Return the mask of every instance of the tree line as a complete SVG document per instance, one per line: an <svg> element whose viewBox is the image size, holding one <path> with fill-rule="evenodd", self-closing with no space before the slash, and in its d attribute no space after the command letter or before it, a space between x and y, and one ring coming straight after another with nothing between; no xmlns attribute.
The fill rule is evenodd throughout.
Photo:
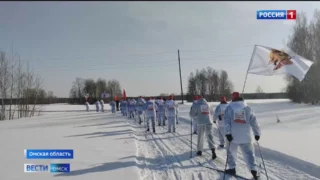
<svg viewBox="0 0 320 180"><path fill-rule="evenodd" d="M320 56L320 10L315 10L313 18L308 22L308 20L305 13L299 13L297 16L296 22L293 27L293 31L290 37L287 45L290 50L314 62L303 81L300 81L290 75L286 76L287 85L286 90L288 96L293 102L302 103L310 103L314 104L319 103L320 99L320 92L319 94L320 86L320 62L319 64Z"/></svg>
<svg viewBox="0 0 320 180"><path fill-rule="evenodd" d="M207 100L211 101L215 101L220 99L220 96L228 96L232 93L234 86L230 79L229 81L228 73L224 70L219 71L212 68L212 67L208 67L200 70L198 68L195 72L191 72L188 79L188 84L187 99L191 98L195 95L200 95L205 96Z"/></svg>
<svg viewBox="0 0 320 180"><path fill-rule="evenodd" d="M9 56L6 52L0 50L0 96L1 100L0 105L1 105L0 112L0 120L4 120L7 119L11 120L15 118L30 117L34 115L41 110L41 106L37 106L35 105L43 103L46 101L54 99L55 97L52 92L47 92L42 88L43 84L43 80L40 76L36 74L29 68L29 64L23 61L21 61L20 57L17 53L13 53Z"/></svg>
<svg viewBox="0 0 320 180"><path fill-rule="evenodd" d="M109 100L113 98L115 96L121 96L122 94L120 82L118 80L114 79L106 81L105 79L101 78L100 78L96 81L92 79L85 79L77 77L73 83L72 82L72 86L70 90L70 96L69 103L74 104L82 104L86 101L85 99L85 95L88 94L89 96L88 101L89 103L93 103L101 99L102 92L103 93L108 93L109 95Z"/></svg>

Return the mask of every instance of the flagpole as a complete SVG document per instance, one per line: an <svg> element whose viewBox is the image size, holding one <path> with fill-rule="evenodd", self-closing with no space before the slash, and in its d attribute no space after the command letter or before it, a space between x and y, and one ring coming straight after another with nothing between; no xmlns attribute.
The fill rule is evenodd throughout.
<svg viewBox="0 0 320 180"><path fill-rule="evenodd" d="M251 57L248 67L245 78L243 86L242 93L241 94L245 93L244 92L244 91L246 84L247 79L249 70L253 60L253 55L255 54L256 48L257 45L254 45L254 49L252 54Z"/></svg>

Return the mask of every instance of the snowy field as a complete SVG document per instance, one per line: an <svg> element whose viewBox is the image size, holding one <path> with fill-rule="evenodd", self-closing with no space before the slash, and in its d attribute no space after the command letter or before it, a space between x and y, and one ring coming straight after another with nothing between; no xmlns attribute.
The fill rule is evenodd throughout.
<svg viewBox="0 0 320 180"><path fill-rule="evenodd" d="M138 125L132 120L127 119L119 114L113 115L108 111L104 113L90 112L83 112L86 106L61 104L49 105L43 107L44 112L39 116L17 120L0 122L0 138L2 142L0 158L3 162L0 166L0 180L48 180L52 179L63 180L104 180L108 179L125 180L134 180L138 179L147 180L223 180L223 174L203 167L198 164L200 162L207 166L223 169L225 164L226 156L226 149L217 149L218 158L212 162L210 152L206 143L203 157L195 157L196 143L197 136L193 136L193 158L190 159L190 121L188 115L191 103L180 105L180 118L176 133L166 133L167 127L156 127L157 134L145 132L144 125ZM248 104L252 106L262 128L262 134L260 142L269 178L277 180L307 180L320 179L320 166L319 143L317 139L320 135L320 122L318 118L320 114L320 107L300 104L294 104L286 100L247 100ZM74 149L75 158L71 160L26 160L23 155L23 149ZM71 173L23 173L23 163L38 164L58 163L71 162ZM237 170L238 174L251 178L249 171L245 167L242 156L240 156ZM257 163L261 165L261 159L257 146L256 149ZM218 135L215 128L215 139L217 143ZM261 179L266 179L262 169ZM45 112L48 111L67 111L68 112ZM277 115L281 122L277 123ZM210 103L214 107L217 103Z"/></svg>

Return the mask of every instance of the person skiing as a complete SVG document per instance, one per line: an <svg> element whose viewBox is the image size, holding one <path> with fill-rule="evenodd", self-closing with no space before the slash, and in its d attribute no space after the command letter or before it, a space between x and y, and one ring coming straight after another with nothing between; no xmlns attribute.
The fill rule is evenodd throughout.
<svg viewBox="0 0 320 180"><path fill-rule="evenodd" d="M119 111L119 109L120 101L118 100L120 100L118 96L116 96L115 95L114 100L116 104L117 111ZM121 110L121 112L122 112L122 111Z"/></svg>
<svg viewBox="0 0 320 180"><path fill-rule="evenodd" d="M165 126L165 105L163 100L162 99L161 97L157 102L158 109L157 113L158 125L161 126L161 125Z"/></svg>
<svg viewBox="0 0 320 180"><path fill-rule="evenodd" d="M111 107L111 109L112 113L116 113L116 103L113 99L109 104Z"/></svg>
<svg viewBox="0 0 320 180"><path fill-rule="evenodd" d="M99 112L100 106L100 104L98 100L97 99L95 104L96 106L96 112Z"/></svg>
<svg viewBox="0 0 320 180"><path fill-rule="evenodd" d="M128 114L128 103L126 99L124 98L120 105L121 107L121 111L122 109L123 116L127 116Z"/></svg>
<svg viewBox="0 0 320 180"><path fill-rule="evenodd" d="M257 170L257 165L255 159L252 133L257 142L260 138L261 130L254 113L252 109L247 105L242 97L241 97L239 92L232 92L232 100L226 108L224 115L224 125L226 137L229 142L228 145L227 160L228 158L227 164L229 168L225 172L228 174L236 174L236 169L237 151L239 146L243 154L247 161L246 161L251 171L252 176L257 180L259 177Z"/></svg>
<svg viewBox="0 0 320 180"><path fill-rule="evenodd" d="M179 104L175 101L177 100L173 99L175 102L177 106L176 109L176 124L178 124L179 120L179 115L178 117L179 111Z"/></svg>
<svg viewBox="0 0 320 180"><path fill-rule="evenodd" d="M137 101L136 104L136 108L139 120L139 124L143 123L142 122L142 117L144 114L144 109L145 103L146 103L144 99L140 96Z"/></svg>
<svg viewBox="0 0 320 180"><path fill-rule="evenodd" d="M85 103L86 107L86 111L89 112L89 102L87 102Z"/></svg>
<svg viewBox="0 0 320 180"><path fill-rule="evenodd" d="M134 118L134 113L135 107L133 99L131 99L127 102L129 102L128 109L129 107L129 118L132 119Z"/></svg>
<svg viewBox="0 0 320 180"><path fill-rule="evenodd" d="M164 120L164 121L168 119L167 116L167 112L165 107L165 112L164 117L165 115ZM164 97L163 99L165 105L166 103L166 98Z"/></svg>
<svg viewBox="0 0 320 180"><path fill-rule="evenodd" d="M155 133L155 125L156 111L158 108L154 100L153 101L153 97L150 97L148 101L146 102L145 107L145 112L147 124L147 131L150 131L149 126L150 128L150 122L151 120L153 132Z"/></svg>
<svg viewBox="0 0 320 180"><path fill-rule="evenodd" d="M136 100L134 99L132 99L133 107L134 110L133 111L134 119L136 119L137 113L136 104Z"/></svg>
<svg viewBox="0 0 320 180"><path fill-rule="evenodd" d="M226 108L228 104L224 95L220 100L220 104L215 108L214 115L213 119L215 124L218 119L218 125L217 125L219 133L219 137L220 145L218 145L222 148L223 148L225 143L224 128L224 113Z"/></svg>
<svg viewBox="0 0 320 180"><path fill-rule="evenodd" d="M199 98L198 96L194 96L194 100L189 112L189 115L192 121L193 129L193 134L197 134L197 122L196 117L193 117L191 111L192 113L192 108L193 108L195 107L197 102Z"/></svg>
<svg viewBox="0 0 320 180"><path fill-rule="evenodd" d="M102 98L100 101L101 108L101 112L104 112L104 102Z"/></svg>
<svg viewBox="0 0 320 180"><path fill-rule="evenodd" d="M198 134L197 149L197 154L198 156L202 156L203 147L204 135L205 133L207 138L209 148L211 149L212 155L212 160L216 159L215 146L214 147L213 135L212 128L213 130L211 119L209 104L207 102L202 96L200 96L198 101L195 105L191 110L191 116L196 118L197 122L197 126L198 130L197 129Z"/></svg>
<svg viewBox="0 0 320 180"><path fill-rule="evenodd" d="M170 95L169 99L171 100L166 100L165 105L166 110L167 114L168 122L168 132L170 133L171 131L174 132L176 131L176 108L178 107L177 103L173 100L173 95Z"/></svg>

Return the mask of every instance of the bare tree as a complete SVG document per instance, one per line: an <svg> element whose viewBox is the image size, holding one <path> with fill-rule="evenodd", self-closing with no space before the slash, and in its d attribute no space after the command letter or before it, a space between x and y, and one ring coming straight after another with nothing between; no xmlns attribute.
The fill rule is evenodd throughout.
<svg viewBox="0 0 320 180"><path fill-rule="evenodd" d="M264 93L262 88L259 86L258 86L255 92L258 93Z"/></svg>
<svg viewBox="0 0 320 180"><path fill-rule="evenodd" d="M195 77L192 71L189 76L188 83L188 95L189 95L193 96L197 94L197 86Z"/></svg>
<svg viewBox="0 0 320 180"><path fill-rule="evenodd" d="M163 97L168 97L170 95L167 93L160 93L160 95L158 96Z"/></svg>
<svg viewBox="0 0 320 180"><path fill-rule="evenodd" d="M208 93L211 98L214 98L214 94L215 95L219 93L219 75L217 71L210 67L207 67L207 74L208 78L207 76L208 84L208 91L209 91Z"/></svg>
<svg viewBox="0 0 320 180"><path fill-rule="evenodd" d="M1 102L1 111L0 116L1 114L0 120L4 120L6 117L6 112L5 101L7 98L7 91L9 87L10 84L8 83L9 79L8 64L8 60L7 60L5 52L0 52L0 86Z"/></svg>
<svg viewBox="0 0 320 180"><path fill-rule="evenodd" d="M219 91L220 93L218 94L226 96L230 94L233 90L233 86L232 82L228 79L228 73L226 71L222 70L220 73L219 84Z"/></svg>
<svg viewBox="0 0 320 180"><path fill-rule="evenodd" d="M296 23L293 27L293 32L289 38L288 44L288 48L293 52L298 54L306 58L315 62L315 63L310 69L303 81L300 81L290 75L286 76L287 86L286 90L290 99L294 102L316 103L320 101L320 96L318 92L320 88L320 75L319 71L320 69L320 65L318 61L320 60L320 39L319 35L320 31L320 13L317 9L312 20L309 24L305 13L300 13L297 17Z"/></svg>
<svg viewBox="0 0 320 180"><path fill-rule="evenodd" d="M10 84L11 82L10 91L10 99L9 114L9 120L12 120L14 117L14 112L12 110L13 98L13 94L15 90L16 87L14 86L16 85L15 80L15 76L14 69L16 65L16 63L14 59L14 57L15 57L13 53L12 52L11 61L11 68L10 77L11 75Z"/></svg>
<svg viewBox="0 0 320 180"><path fill-rule="evenodd" d="M87 89L85 85L85 80L81 78L77 77L73 83L72 82L72 87L70 91L70 97L73 98L73 102L75 103L76 102L82 104L82 100L85 94L85 93L89 93L85 91L89 91L87 86ZM92 89L91 91L93 91L95 93Z"/></svg>
<svg viewBox="0 0 320 180"><path fill-rule="evenodd" d="M107 87L108 91L107 91L110 95L110 97L119 96L123 95L122 94L121 87L119 81L118 81L114 79L113 80L109 80L107 83Z"/></svg>
<svg viewBox="0 0 320 180"><path fill-rule="evenodd" d="M188 94L189 98L190 98L195 95L200 95L204 96L209 95L208 99L212 100L216 99L218 95L230 95L233 90L233 86L232 82L228 79L228 73L224 70L219 73L218 71L208 66L205 70L204 68L200 71L197 69L194 74L192 71L189 76L188 83Z"/></svg>
<svg viewBox="0 0 320 180"><path fill-rule="evenodd" d="M39 76L37 76L34 81L34 100L33 107L30 113L30 118L32 115L33 117L36 110L36 106L38 98L41 99L38 97L45 98L46 94L45 96L45 91L41 89L41 88L43 84L43 79Z"/></svg>
<svg viewBox="0 0 320 180"><path fill-rule="evenodd" d="M98 98L102 93L103 93L107 91L107 83L105 79L99 78L96 83L96 88Z"/></svg>

